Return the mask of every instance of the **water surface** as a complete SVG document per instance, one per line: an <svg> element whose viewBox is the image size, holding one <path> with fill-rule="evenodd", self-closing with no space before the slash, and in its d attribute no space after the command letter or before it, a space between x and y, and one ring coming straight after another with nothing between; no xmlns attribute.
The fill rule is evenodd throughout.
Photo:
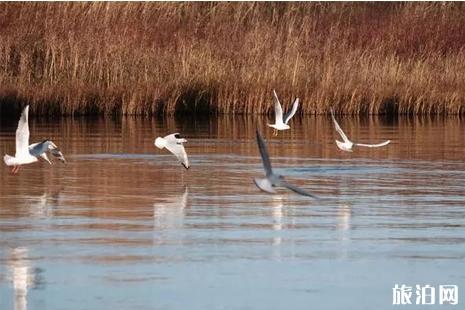
<svg viewBox="0 0 465 310"><path fill-rule="evenodd" d="M53 167L44 162L23 167L17 176L10 175L6 166L0 164L0 309L368 309L391 309L394 284L425 285L455 284L465 290L465 174L464 121L458 118L342 118L341 127L358 142L376 143L388 138L393 141L387 148L363 149L350 153L340 152L333 141L338 138L328 117L309 117L292 119L292 129L274 137L265 117L221 117L203 119L184 118L146 119L139 118L105 119L98 118L30 119L31 143L50 137L63 151L68 161L67 166L55 161ZM257 126L266 136L274 169L291 181L325 200L317 201L283 191L276 196L261 192L252 184L252 178L264 174L254 136ZM187 171L169 154L154 147L154 137L178 131L186 136L191 168ZM1 120L0 125L0 152L14 155L16 120Z"/></svg>

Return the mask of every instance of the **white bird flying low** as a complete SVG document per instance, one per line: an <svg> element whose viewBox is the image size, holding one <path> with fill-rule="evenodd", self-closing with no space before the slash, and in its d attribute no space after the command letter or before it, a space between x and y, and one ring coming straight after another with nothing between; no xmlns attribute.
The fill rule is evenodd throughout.
<svg viewBox="0 0 465 310"><path fill-rule="evenodd" d="M161 149L166 148L177 157L177 158L186 169L189 169L189 163L187 155L183 145L183 143L188 141L185 139L180 137L179 133L175 133L162 137L157 137L154 143L157 148Z"/></svg>
<svg viewBox="0 0 465 310"><path fill-rule="evenodd" d="M296 186L293 185L284 180L284 177L273 173L269 156L267 148L265 142L261 136L258 130L256 132L256 137L258 146L266 175L266 178L254 178L254 182L257 187L263 191L274 194L276 192L274 188L277 187L284 187L298 194L314 198L318 198L313 195Z"/></svg>
<svg viewBox="0 0 465 310"><path fill-rule="evenodd" d="M11 172L14 174L18 173L21 165L29 164L38 161L37 157L30 154L29 149L29 137L30 135L28 123L28 116L29 106L26 106L23 110L20 118L16 132L16 153L14 157L9 155L5 154L4 161L7 166L13 166Z"/></svg>
<svg viewBox="0 0 465 310"><path fill-rule="evenodd" d="M47 139L43 141L42 142L29 145L29 150L30 154L36 157L40 157L46 161L51 165L52 163L49 159L47 155L47 152L49 152L55 157L63 163L67 163L64 156L58 147L50 140Z"/></svg>
<svg viewBox="0 0 465 310"><path fill-rule="evenodd" d="M332 107L330 110L332 119L336 130L340 135L344 141L345 142L343 142L336 140L336 143L339 149L349 152L353 152L353 147L356 146L367 147L371 148L380 147L384 146L390 143L390 140L388 140L378 144L367 144L355 143L349 140L348 138L339 125L334 116L334 113Z"/></svg>
<svg viewBox="0 0 465 310"><path fill-rule="evenodd" d="M292 106L292 109L289 111L283 116L283 112L281 104L275 91L274 89L273 92L273 98L275 114L275 124L266 124L270 127L274 128L274 135L277 136L278 132L278 130L286 130L291 128L288 124L289 120L294 116L298 108L299 102L299 98L296 98Z"/></svg>

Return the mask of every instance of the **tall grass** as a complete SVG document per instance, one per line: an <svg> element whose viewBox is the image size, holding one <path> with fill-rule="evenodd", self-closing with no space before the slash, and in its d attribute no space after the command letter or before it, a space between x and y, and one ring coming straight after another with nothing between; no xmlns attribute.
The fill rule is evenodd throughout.
<svg viewBox="0 0 465 310"><path fill-rule="evenodd" d="M272 109L271 90L276 89L283 103L289 104L294 96L300 96L302 103L301 113L313 114L326 113L331 105L340 113L432 113L465 113L465 6L461 3L258 3L248 2L226 3L113 3L103 2L65 3L0 3L0 110L16 102L29 102L34 113L51 114L144 114L184 112L243 113L267 113Z"/></svg>

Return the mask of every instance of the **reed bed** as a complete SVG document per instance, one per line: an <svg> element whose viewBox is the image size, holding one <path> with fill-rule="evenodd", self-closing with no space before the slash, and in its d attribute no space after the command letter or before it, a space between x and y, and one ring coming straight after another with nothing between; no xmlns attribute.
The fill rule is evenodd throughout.
<svg viewBox="0 0 465 310"><path fill-rule="evenodd" d="M250 2L218 3L171 3L65 2L61 3L0 3L0 112L18 103L30 103L32 113L55 115L86 114L143 114L195 112L200 113L267 113L272 110L271 95L274 88L287 106L296 95L302 99L301 113L312 114L327 113L331 105L340 113L355 114L465 114L465 6L461 3L257 3Z"/></svg>

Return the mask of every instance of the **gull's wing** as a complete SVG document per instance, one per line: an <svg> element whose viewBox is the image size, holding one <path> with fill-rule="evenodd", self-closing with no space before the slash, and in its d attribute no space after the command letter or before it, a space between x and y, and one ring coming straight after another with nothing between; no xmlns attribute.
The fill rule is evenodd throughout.
<svg viewBox="0 0 465 310"><path fill-rule="evenodd" d="M28 150L29 148L29 153L33 156L37 157L46 152L47 150L47 149L44 142L39 142L41 143L36 143L29 145Z"/></svg>
<svg viewBox="0 0 465 310"><path fill-rule="evenodd" d="M332 119L336 130L340 135L344 141L345 142L350 142L350 141L341 128L335 118L334 115L333 109L331 108L330 110Z"/></svg>
<svg viewBox="0 0 465 310"><path fill-rule="evenodd" d="M284 115L284 122L286 125L289 121L295 114L298 108L299 102L299 98L296 98L293 104L292 108L289 112Z"/></svg>
<svg viewBox="0 0 465 310"><path fill-rule="evenodd" d="M256 134L256 138L259 150L262 160L265 172L267 177L268 177L273 174L268 152L265 142L257 129Z"/></svg>
<svg viewBox="0 0 465 310"><path fill-rule="evenodd" d="M282 123L283 123L283 114L282 107L279 100L275 90L273 90L273 98L275 114L275 124Z"/></svg>
<svg viewBox="0 0 465 310"><path fill-rule="evenodd" d="M354 143L354 145L358 146L374 148L377 147L381 147L386 145L390 143L390 140L388 140L381 143L377 144L366 144Z"/></svg>
<svg viewBox="0 0 465 310"><path fill-rule="evenodd" d="M49 140L45 140L45 141L38 143L36 143L29 145L29 153L33 156L42 158L51 164L51 163L47 156L47 151L50 151L51 154L59 160L64 163L66 163L65 157L58 147L51 141ZM50 146L53 148L49 149L49 147Z"/></svg>
<svg viewBox="0 0 465 310"><path fill-rule="evenodd" d="M29 137L30 135L28 123L28 117L29 105L23 109L18 125L16 132L16 153L15 157L17 158L29 156Z"/></svg>
<svg viewBox="0 0 465 310"><path fill-rule="evenodd" d="M47 161L50 165L52 164L48 157L46 153L47 149L45 142L35 143L28 146L30 155L37 157L41 157L43 160Z"/></svg>
<svg viewBox="0 0 465 310"><path fill-rule="evenodd" d="M301 195L317 199L319 198L315 196L296 186L289 183L284 180L280 180L280 185L296 193Z"/></svg>
<svg viewBox="0 0 465 310"><path fill-rule="evenodd" d="M28 149L30 154L33 156L40 156L42 148L42 143L36 143L29 145Z"/></svg>
<svg viewBox="0 0 465 310"><path fill-rule="evenodd" d="M188 169L189 167L189 163L186 151L185 151L184 147L181 142L177 142L173 143L169 139L168 142L165 147L172 153L173 153L185 168Z"/></svg>

